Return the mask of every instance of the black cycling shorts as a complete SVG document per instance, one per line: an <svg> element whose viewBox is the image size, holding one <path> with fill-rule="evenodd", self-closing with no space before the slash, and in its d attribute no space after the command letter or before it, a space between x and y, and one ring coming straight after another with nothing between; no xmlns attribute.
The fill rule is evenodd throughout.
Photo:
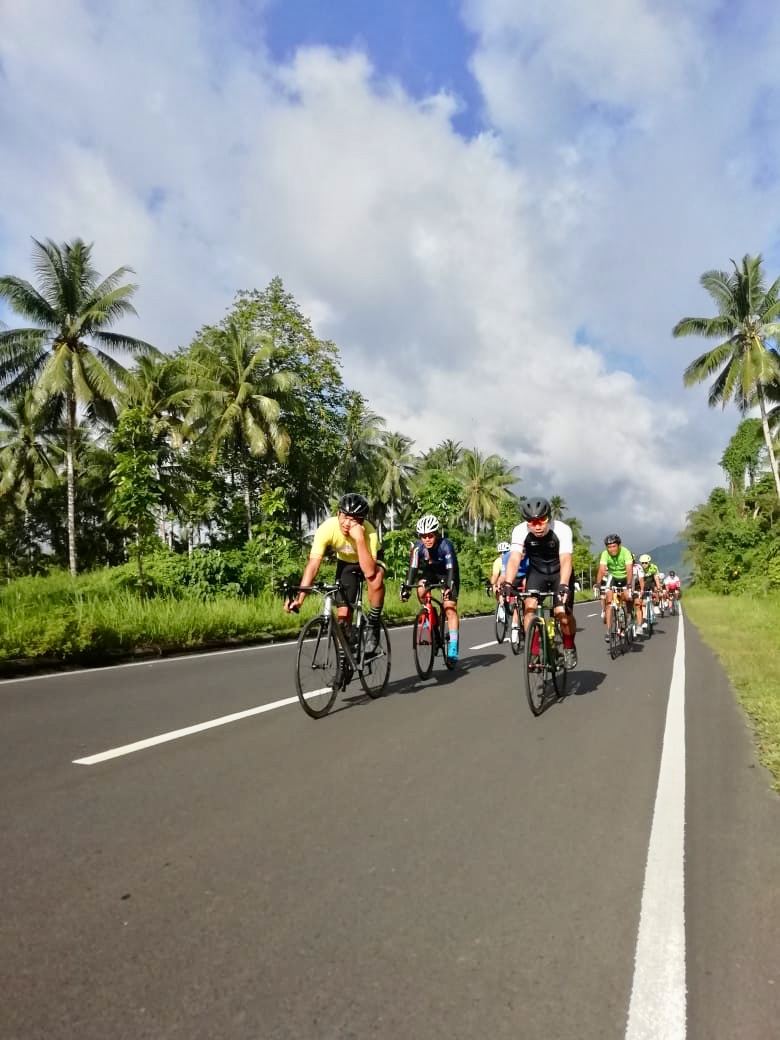
<svg viewBox="0 0 780 1040"><path fill-rule="evenodd" d="M353 607L356 600L360 581L364 577L359 563L337 560L335 580L342 585L342 593L336 595L337 605ZM377 566L384 571L386 566L381 557L381 548L376 560Z"/></svg>
<svg viewBox="0 0 780 1040"><path fill-rule="evenodd" d="M537 571L531 563L526 578L526 591L551 592L557 594L560 583L560 570L549 575ZM575 589L571 580L565 606L568 612L573 612L573 608Z"/></svg>

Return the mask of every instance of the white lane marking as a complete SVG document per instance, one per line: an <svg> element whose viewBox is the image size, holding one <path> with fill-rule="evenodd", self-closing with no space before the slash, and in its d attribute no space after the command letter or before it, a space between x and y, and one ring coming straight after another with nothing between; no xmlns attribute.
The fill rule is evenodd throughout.
<svg viewBox="0 0 780 1040"><path fill-rule="evenodd" d="M490 641L485 643L475 645L468 648L470 650L477 650L497 645L497 640L494 639Z"/></svg>
<svg viewBox="0 0 780 1040"><path fill-rule="evenodd" d="M295 696L269 703L198 724L152 737L76 760L72 764L92 765L136 752L157 745L260 714L297 702L299 697ZM321 693L325 692L326 688L307 693L307 699Z"/></svg>
<svg viewBox="0 0 780 1040"><path fill-rule="evenodd" d="M636 948L634 973L625 1040L686 1040L686 947L684 901L685 758L685 650L684 625L680 618L667 710L661 761L646 867Z"/></svg>
<svg viewBox="0 0 780 1040"><path fill-rule="evenodd" d="M601 616L599 612L595 612L587 615L586 616L590 618L591 617Z"/></svg>

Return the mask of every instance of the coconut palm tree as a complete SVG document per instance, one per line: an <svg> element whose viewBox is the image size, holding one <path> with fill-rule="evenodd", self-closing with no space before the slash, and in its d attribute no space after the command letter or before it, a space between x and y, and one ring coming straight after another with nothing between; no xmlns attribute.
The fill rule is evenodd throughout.
<svg viewBox="0 0 780 1040"><path fill-rule="evenodd" d="M550 497L551 515L551 520L563 520L567 507L565 500L560 496L555 495Z"/></svg>
<svg viewBox="0 0 780 1040"><path fill-rule="evenodd" d="M414 472L416 463L410 449L413 443L411 439L400 433L387 433L382 436L379 460L379 474L378 495L379 501L388 506L390 518L390 530L394 530L395 514L398 503L408 496L409 482Z"/></svg>
<svg viewBox="0 0 780 1040"><path fill-rule="evenodd" d="M280 420L284 397L297 381L293 372L273 369L277 350L267 333L253 331L237 319L230 318L220 327L207 328L192 346L189 365L189 388L174 396L174 402L186 396L191 400L185 423L191 437L198 430L209 439L211 461L215 462L222 453L232 473L240 473L242 477L248 539L252 540L252 457L265 457L272 453L281 461L286 457L290 442L288 431Z"/></svg>
<svg viewBox="0 0 780 1040"><path fill-rule="evenodd" d="M363 489L367 490L376 483L375 476L377 472L384 428L386 424L383 418L367 408L365 400L359 392L352 391L348 394L344 417L345 441L340 464L335 472L332 490L335 498L345 491Z"/></svg>
<svg viewBox="0 0 780 1040"><path fill-rule="evenodd" d="M506 460L495 454L484 456L477 448L464 451L460 472L464 485L464 515L472 526L472 531L475 542L480 525L497 519L501 501L512 494L507 488L517 480L516 467L508 467Z"/></svg>
<svg viewBox="0 0 780 1040"><path fill-rule="evenodd" d="M456 442L450 439L446 439L423 455L422 462L425 468L432 468L455 472L460 466L464 457L464 450L460 442Z"/></svg>
<svg viewBox="0 0 780 1040"><path fill-rule="evenodd" d="M76 573L75 471L76 431L80 406L90 422L111 415L126 370L111 353L155 354L152 345L122 333L107 331L119 319L137 314L130 301L138 286L121 282L132 269L124 265L102 280L91 262L92 246L78 239L62 244L34 240L33 265L37 274L38 288L16 276L0 276L0 299L5 299L18 314L34 323L29 327L0 331L0 388L8 398L34 388L37 406L54 406L59 427L64 429L66 462L69 565L72 576Z"/></svg>
<svg viewBox="0 0 780 1040"><path fill-rule="evenodd" d="M780 476L767 416L767 390L780 379L780 355L774 345L780 335L780 277L767 289L764 282L761 257L745 255L740 267L732 260L734 272L708 271L701 276L700 282L714 300L718 311L717 316L708 318L685 317L672 330L675 337L697 335L720 340L717 346L696 358L685 370L683 375L685 386L691 386L719 373L710 388L708 402L711 407L734 400L743 414L757 404L777 494L780 499Z"/></svg>
<svg viewBox="0 0 780 1040"><path fill-rule="evenodd" d="M52 413L36 407L33 392L29 390L11 402L8 407L0 406L0 495L11 495L17 508L26 515L29 498L40 488L53 486L58 482L57 465L61 457L52 434Z"/></svg>

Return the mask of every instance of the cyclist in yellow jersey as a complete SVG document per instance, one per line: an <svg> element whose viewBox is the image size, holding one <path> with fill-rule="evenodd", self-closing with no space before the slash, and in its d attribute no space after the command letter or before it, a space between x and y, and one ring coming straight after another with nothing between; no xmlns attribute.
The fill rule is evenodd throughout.
<svg viewBox="0 0 780 1040"><path fill-rule="evenodd" d="M619 534L608 534L604 540L606 548L601 555L594 585L599 586L603 579L609 574L609 586L606 591L605 604L605 623L607 630L604 640L609 641L609 629L611 618L613 590L618 591L620 597L626 600L627 605L628 623L632 623L633 613L633 554L622 543Z"/></svg>
<svg viewBox="0 0 780 1040"><path fill-rule="evenodd" d="M337 558L336 579L344 589L344 601L337 604L337 614L342 623L349 621L356 596L361 573L366 583L370 607L365 646L366 654L375 653L378 644L381 613L385 596L384 569L377 531L367 519L369 505L364 496L355 492L346 494L340 499L337 515L326 520L317 528L301 583L307 587L314 581L325 556L331 554ZM301 591L296 597L285 604L287 612L299 609L307 594Z"/></svg>

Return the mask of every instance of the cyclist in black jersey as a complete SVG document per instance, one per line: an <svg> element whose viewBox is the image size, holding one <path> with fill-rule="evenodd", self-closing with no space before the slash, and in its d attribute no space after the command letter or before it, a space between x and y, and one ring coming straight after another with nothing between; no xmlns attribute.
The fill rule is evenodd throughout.
<svg viewBox="0 0 780 1040"><path fill-rule="evenodd" d="M428 579L443 579L445 585L442 600L450 635L447 651L449 659L457 660L458 654L459 619L457 609L457 602L459 587L459 570L456 552L452 542L440 534L440 522L434 514L427 514L418 520L416 527L418 538L412 548L405 586L413 586L416 582ZM401 597L405 602L409 597L409 590L401 588ZM418 598L422 603L423 591L418 587Z"/></svg>
<svg viewBox="0 0 780 1040"><path fill-rule="evenodd" d="M551 504L546 498L524 499L521 510L524 521L513 530L511 541L511 550L506 569L505 579L508 585L514 582L524 551L528 561L528 573L526 579L526 589L554 593L554 612L560 619L564 650L564 662L567 670L577 666L577 653L575 644L576 624L573 611L574 594L572 557L573 551L573 536L571 527L559 520L551 520ZM537 606L537 599L529 597L524 605L524 626L527 630Z"/></svg>

